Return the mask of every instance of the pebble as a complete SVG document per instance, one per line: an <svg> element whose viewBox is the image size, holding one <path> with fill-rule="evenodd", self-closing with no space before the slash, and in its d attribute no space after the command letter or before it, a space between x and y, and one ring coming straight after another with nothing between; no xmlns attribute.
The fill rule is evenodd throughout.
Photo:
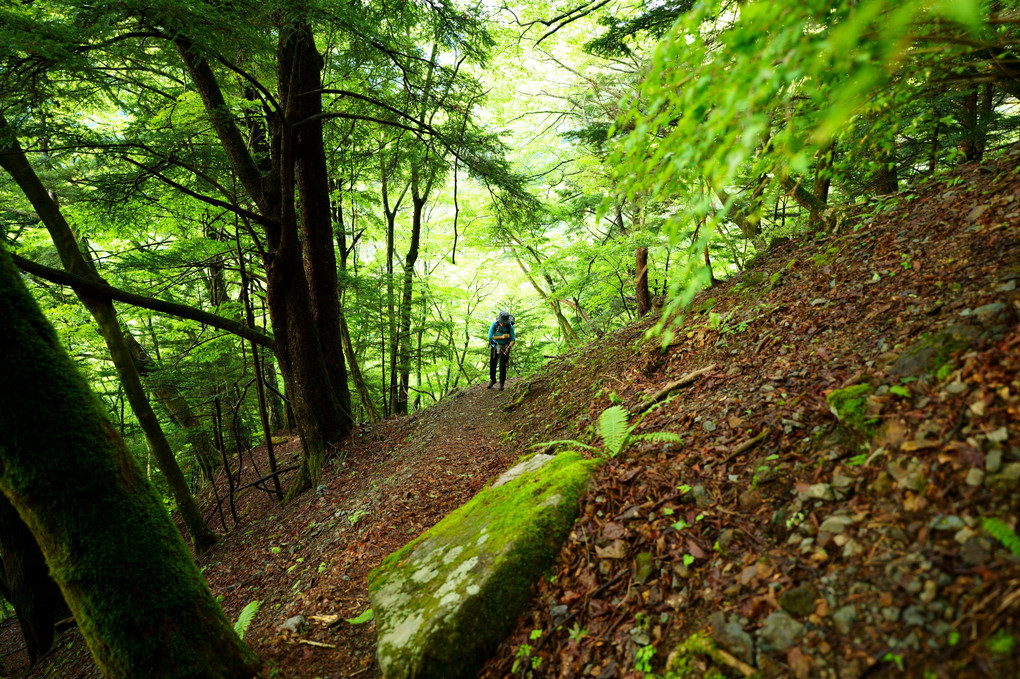
<svg viewBox="0 0 1020 679"><path fill-rule="evenodd" d="M856 607L851 604L840 608L835 611L832 616L834 625L839 633L844 635L849 634L852 625L857 619L857 614Z"/></svg>
<svg viewBox="0 0 1020 679"><path fill-rule="evenodd" d="M925 616L917 606L912 605L903 610L902 618L904 623L910 626L919 627L923 626L926 622Z"/></svg>
<svg viewBox="0 0 1020 679"><path fill-rule="evenodd" d="M852 518L847 516L834 516L827 517L819 527L820 531L826 532L835 535L842 534L848 526L852 526L854 522Z"/></svg>
<svg viewBox="0 0 1020 679"><path fill-rule="evenodd" d="M307 623L305 616L299 614L288 619L279 625L278 629L282 631L288 631L296 634L300 634L301 630L305 628Z"/></svg>
<svg viewBox="0 0 1020 679"><path fill-rule="evenodd" d="M835 498L830 484L824 483L818 483L810 486L802 495L802 499L834 500Z"/></svg>
<svg viewBox="0 0 1020 679"><path fill-rule="evenodd" d="M901 614L901 609L894 607L883 607L881 610L882 617L889 622L895 622L899 621Z"/></svg>
<svg viewBox="0 0 1020 679"><path fill-rule="evenodd" d="M781 653L789 649L805 630L805 626L785 612L777 611L767 617L758 633L759 637L775 651Z"/></svg>
<svg viewBox="0 0 1020 679"><path fill-rule="evenodd" d="M953 515L945 515L934 518L930 524L935 530L944 531L956 531L964 527L965 525L964 521L957 516Z"/></svg>
<svg viewBox="0 0 1020 679"><path fill-rule="evenodd" d="M958 395L966 392L968 388L966 383L960 381L956 381L946 385L945 390L951 395Z"/></svg>
<svg viewBox="0 0 1020 679"><path fill-rule="evenodd" d="M805 583L784 592L779 597L779 603L781 607L795 617L804 617L815 611L815 601L820 595L818 590L812 583Z"/></svg>
<svg viewBox="0 0 1020 679"><path fill-rule="evenodd" d="M845 545L842 553L844 558L851 558L859 555L864 551L862 546L856 540L850 540Z"/></svg>
<svg viewBox="0 0 1020 679"><path fill-rule="evenodd" d="M989 451L985 459L985 470L987 474L995 474L1001 469L1002 455L1002 449L996 448Z"/></svg>
<svg viewBox="0 0 1020 679"><path fill-rule="evenodd" d="M984 470L975 467L970 469L965 480L966 484L973 487L981 486L984 480L985 474Z"/></svg>

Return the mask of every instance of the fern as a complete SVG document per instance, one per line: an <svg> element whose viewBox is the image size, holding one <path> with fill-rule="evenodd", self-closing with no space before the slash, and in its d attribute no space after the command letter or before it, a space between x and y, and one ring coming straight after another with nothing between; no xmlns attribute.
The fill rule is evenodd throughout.
<svg viewBox="0 0 1020 679"><path fill-rule="evenodd" d="M1000 519L985 517L982 520L982 526L986 532L994 537L1016 557L1020 559L1020 538L1012 528Z"/></svg>
<svg viewBox="0 0 1020 679"><path fill-rule="evenodd" d="M599 419L599 430L604 442L605 449L611 458L616 456L622 452L627 442L631 430L628 426L628 414L621 406L613 406L603 411Z"/></svg>
<svg viewBox="0 0 1020 679"><path fill-rule="evenodd" d="M254 600L244 607L234 625L235 632L240 639L243 639L247 630L260 607L261 603L259 600Z"/></svg>

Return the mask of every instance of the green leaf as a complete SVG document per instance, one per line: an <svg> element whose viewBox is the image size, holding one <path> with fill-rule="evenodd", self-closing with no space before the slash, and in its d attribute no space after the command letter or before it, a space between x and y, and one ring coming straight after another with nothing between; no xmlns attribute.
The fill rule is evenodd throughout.
<svg viewBox="0 0 1020 679"><path fill-rule="evenodd" d="M656 443L681 443L683 440L681 436L673 432L659 431L661 432L652 432L635 436L632 440L639 441L648 441Z"/></svg>
<svg viewBox="0 0 1020 679"><path fill-rule="evenodd" d="M613 406L603 411L599 419L599 430L604 442L605 449L609 457L614 457L622 452L629 433L627 412L621 406Z"/></svg>
<svg viewBox="0 0 1020 679"><path fill-rule="evenodd" d="M891 393L905 398L910 397L911 393L909 388L899 385L895 385L890 387L889 391Z"/></svg>
<svg viewBox="0 0 1020 679"><path fill-rule="evenodd" d="M262 602L258 600L254 600L244 607L234 625L234 631L240 639L243 639L247 630L258 611Z"/></svg>
<svg viewBox="0 0 1020 679"><path fill-rule="evenodd" d="M349 619L345 619L345 621L352 625L359 625L370 621L374 619L374 612L372 608L370 608L354 618Z"/></svg>

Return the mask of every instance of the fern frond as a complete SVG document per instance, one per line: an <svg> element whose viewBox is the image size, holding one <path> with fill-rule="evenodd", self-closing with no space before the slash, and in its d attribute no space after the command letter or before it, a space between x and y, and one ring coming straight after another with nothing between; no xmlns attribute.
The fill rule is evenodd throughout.
<svg viewBox="0 0 1020 679"><path fill-rule="evenodd" d="M244 607L234 625L235 632L240 639L243 639L247 630L260 607L262 601L254 600Z"/></svg>
<svg viewBox="0 0 1020 679"><path fill-rule="evenodd" d="M680 443L683 441L682 436L673 432L660 431L658 432L652 432L639 435L633 437L635 441L649 441L655 443Z"/></svg>
<svg viewBox="0 0 1020 679"><path fill-rule="evenodd" d="M605 449L609 457L614 457L622 452L630 432L628 425L628 414L621 406L613 406L603 411L599 419L599 430L604 442Z"/></svg>
<svg viewBox="0 0 1020 679"><path fill-rule="evenodd" d="M994 537L1016 557L1020 559L1020 536L1007 524L1003 521L996 518L984 517L982 520L982 526L986 532Z"/></svg>

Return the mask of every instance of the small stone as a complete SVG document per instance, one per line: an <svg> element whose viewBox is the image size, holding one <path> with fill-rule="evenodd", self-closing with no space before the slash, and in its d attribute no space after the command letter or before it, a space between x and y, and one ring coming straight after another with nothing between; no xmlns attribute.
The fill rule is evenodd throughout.
<svg viewBox="0 0 1020 679"><path fill-rule="evenodd" d="M816 298L810 301L810 305L814 306L818 306L823 305L828 303L828 300L825 298Z"/></svg>
<svg viewBox="0 0 1020 679"><path fill-rule="evenodd" d="M824 483L818 483L810 486L803 495L804 499L808 499L831 500L835 499L830 484Z"/></svg>
<svg viewBox="0 0 1020 679"><path fill-rule="evenodd" d="M729 622L717 630L713 625L713 637L719 644L727 649L736 657L748 663L753 662L755 650L754 642L749 634L737 622Z"/></svg>
<svg viewBox="0 0 1020 679"><path fill-rule="evenodd" d="M976 537L968 540L963 544L960 554L962 560L967 564L971 566L977 566L985 563L990 559L991 555L990 550L986 547L985 542L982 538Z"/></svg>
<svg viewBox="0 0 1020 679"><path fill-rule="evenodd" d="M931 579L929 580L925 580L923 586L922 591L919 598L923 603L928 604L932 602L937 595L938 587L936 580Z"/></svg>
<svg viewBox="0 0 1020 679"><path fill-rule="evenodd" d="M636 555L635 560L635 579L637 583L643 585L653 577L656 568L653 555L649 552L641 552Z"/></svg>
<svg viewBox="0 0 1020 679"><path fill-rule="evenodd" d="M985 470L986 474L994 474L1000 471L1002 464L1002 450L999 448L994 448L987 453L985 460Z"/></svg>
<svg viewBox="0 0 1020 679"><path fill-rule="evenodd" d="M760 492L756 489L749 489L740 493L738 500L739 506L743 509L754 509L758 507L762 504L762 497Z"/></svg>
<svg viewBox="0 0 1020 679"><path fill-rule="evenodd" d="M294 634L299 634L303 631L307 624L305 616L300 614L289 618L278 626L279 630L293 633Z"/></svg>
<svg viewBox="0 0 1020 679"><path fill-rule="evenodd" d="M692 488L691 493L694 499L696 506L700 507L704 507L712 503L711 497L703 485L697 485Z"/></svg>
<svg viewBox="0 0 1020 679"><path fill-rule="evenodd" d="M994 443L1003 443L1009 438L1008 429L1004 426L1003 426L987 434L986 436L988 440Z"/></svg>
<svg viewBox="0 0 1020 679"><path fill-rule="evenodd" d="M646 646L651 643L651 639L647 630L641 627L635 627L630 630L631 639L636 646Z"/></svg>
<svg viewBox="0 0 1020 679"><path fill-rule="evenodd" d="M943 531L956 531L964 527L965 525L964 521L959 517L954 515L943 515L935 518L931 523L931 527L936 530Z"/></svg>
<svg viewBox="0 0 1020 679"><path fill-rule="evenodd" d="M984 480L985 474L984 470L977 468L971 468L968 473L965 480L966 484L973 487L981 486Z"/></svg>
<svg viewBox="0 0 1020 679"><path fill-rule="evenodd" d="M834 625L839 633L843 635L849 634L852 625L857 619L857 614L856 607L852 604L839 608L834 612L832 617Z"/></svg>
<svg viewBox="0 0 1020 679"><path fill-rule="evenodd" d="M848 490L854 483L854 478L837 474L833 476L832 485L836 490Z"/></svg>
<svg viewBox="0 0 1020 679"><path fill-rule="evenodd" d="M926 621L924 616L920 609L916 606L912 605L904 609L902 616L903 622L907 625L915 627L921 627L925 625Z"/></svg>
<svg viewBox="0 0 1020 679"><path fill-rule="evenodd" d="M803 624L799 622L783 611L777 611L768 616L763 623L758 635L773 651L781 653L789 649L803 633L805 628Z"/></svg>
<svg viewBox="0 0 1020 679"><path fill-rule="evenodd" d="M951 395L958 395L963 393L969 390L965 382L959 381L955 381L945 386L945 390Z"/></svg>
<svg viewBox="0 0 1020 679"><path fill-rule="evenodd" d="M554 626L558 626L564 622L570 613L570 607L564 604L558 604L551 607L550 612Z"/></svg>
<svg viewBox="0 0 1020 679"><path fill-rule="evenodd" d="M729 548L733 541L735 534L733 529L726 529L721 532L717 541L720 548L724 550Z"/></svg>
<svg viewBox="0 0 1020 679"><path fill-rule="evenodd" d="M1001 471L993 476L989 476L989 484L993 486L1006 488L1016 486L1020 480L1020 462L1013 462L1002 466Z"/></svg>
<svg viewBox="0 0 1020 679"><path fill-rule="evenodd" d="M826 532L835 535L843 533L848 526L852 526L854 522L852 517L842 516L830 516L823 521L819 527L820 531Z"/></svg>
<svg viewBox="0 0 1020 679"><path fill-rule="evenodd" d="M820 596L818 590L813 584L806 583L783 592L779 597L779 603L782 608L795 617L804 617L815 611L815 601Z"/></svg>
<svg viewBox="0 0 1020 679"><path fill-rule="evenodd" d="M855 540L850 539L844 546L842 554L844 558L851 558L860 555L863 551L863 547Z"/></svg>
<svg viewBox="0 0 1020 679"><path fill-rule="evenodd" d="M882 607L881 612L882 616L886 621L894 623L900 620L901 610L896 607Z"/></svg>

